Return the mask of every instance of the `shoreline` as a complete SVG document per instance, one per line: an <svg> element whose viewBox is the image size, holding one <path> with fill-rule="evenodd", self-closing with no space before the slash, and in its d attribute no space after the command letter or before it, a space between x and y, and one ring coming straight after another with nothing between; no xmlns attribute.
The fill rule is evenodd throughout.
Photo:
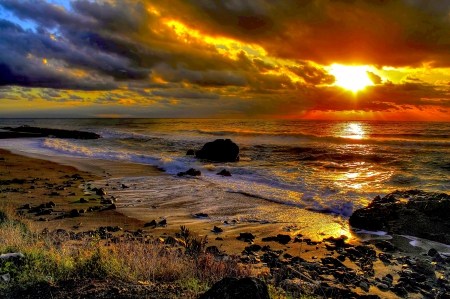
<svg viewBox="0 0 450 299"><path fill-rule="evenodd" d="M204 212L195 209L196 199L188 195L172 202L153 202L135 207L129 207L120 200L116 203L117 209L103 212L94 217L88 216L89 222L89 228L102 226L103 224L124 226L130 229L142 229L148 233L155 234L176 234L183 224L202 237L207 236L210 244L218 247L231 254L240 254L240 242L235 239L240 233L251 232L257 234L261 239L279 234L300 235L315 242L319 242L328 237L339 237L344 234L354 244L370 243L379 240L389 240L408 253L418 254L426 252L431 245L424 247L409 245L414 239L407 236L388 235L379 237L372 234L360 234L352 230L348 225L348 220L335 215L306 210L293 206L283 206L289 215L287 221L269 222L265 221L261 222L250 220L239 221L234 215L241 215L253 211L254 206L259 206L258 202L267 206L267 210L277 213L278 203L255 197L248 198L245 194L223 192L223 198L215 202L217 210L209 213L207 217L193 217L194 214ZM112 161L79 157L49 156L42 154L25 152L18 150L0 149L0 156L6 151L18 157L23 157L51 162L54 168L62 167L66 171L72 173L83 172L89 174L92 187L104 188L108 181L116 181L119 187L126 178L143 176L148 177L162 177L167 179L180 180L151 165L120 161ZM153 220L158 222L164 219L168 220L167 226L149 230L145 228L145 224ZM226 212L229 219L237 219L236 223L225 224L220 219L220 212ZM84 196L82 192L77 192L70 203L74 204L79 198ZM223 229L224 233L217 233L213 231L214 226L218 226ZM291 220L294 213L300 215L296 224ZM303 253L309 258L313 256L310 249L306 249ZM70 229L64 222L73 223L65 219L60 226ZM333 225L332 234L323 232ZM127 189L116 191L115 194L126 193ZM236 205L234 209L229 209L231 202ZM155 209L155 203L163 206ZM81 191L83 186L77 186L77 190ZM217 242L216 237L224 239ZM348 227L342 227L344 221ZM250 203L243 204L249 199ZM223 201L227 203L224 207Z"/></svg>
<svg viewBox="0 0 450 299"><path fill-rule="evenodd" d="M87 212L78 217L54 220L54 215L46 216L50 221L38 221L39 216L25 215L33 220L36 228L41 231L47 227L53 230L60 229L76 233L108 226L112 227L119 226L126 232L138 232L152 238L166 238L180 232L180 226L184 225L192 232L201 237L208 236L206 247L215 246L223 254L240 256L243 260L259 259L256 253L249 253L246 248L251 245L269 246L271 251L280 252L286 262L292 257L299 257L309 263L315 263L328 258L334 261L340 256L344 256L342 263L348 269L352 269L357 272L361 270L357 260L352 259L347 250L342 251L336 250L335 241L326 241L327 235L308 235L302 227L296 227L289 223L266 223L244 222L226 225L213 217L202 219L194 218L188 207L194 204L196 198L189 197L183 201L177 201L170 203L156 202L157 207L143 210L141 206L134 209L121 208L121 199L117 203L117 209L103 209L99 211ZM54 209L56 215L75 208L84 209L93 205L100 206L101 196L87 195L80 185L90 183L92 187L114 187L105 182L110 179L120 186L124 177L121 171L126 169L131 174L141 171L148 176L159 177L172 177L153 167L139 164L96 161L85 159L70 159L65 161L64 165L56 163L55 160L65 158L52 158L53 162L17 154L0 149L0 170L0 180L24 179L28 181L20 185L10 184L8 192L4 192L6 186L2 186L1 200L4 205L8 203L18 207L28 203L35 206L52 200L57 205ZM354 287L353 291L362 294L378 295L382 298L398 298L395 294L386 290L377 280L389 274L395 280L400 279L404 263L412 259L423 260L425 251L409 245L409 239L403 237L390 240L396 249L389 253L391 261L377 259L370 270L374 272L367 280L370 286L364 285ZM387 250L369 245L382 241L373 239L367 243L355 238L344 240L347 248L373 248L378 256L385 255ZM228 200L234 200L240 205L235 213L242 213L251 208L251 204L241 202L244 195L238 194L229 194ZM59 195L49 195L53 190L75 175L83 177L65 189L57 191ZM151 218L158 222L167 219L167 225L152 228L145 225ZM252 233L256 238L249 240L240 240L236 238L245 233ZM334 219L326 215L308 211L309 217ZM268 267L260 262L253 265L255 271L263 271ZM81 198L97 198L87 203L79 203ZM289 237L289 241L283 244L277 236ZM213 232L214 226L219 226L224 232ZM410 298L421 298L421 294L410 294ZM78 169L69 164L79 163L83 160ZM179 205L186 206L180 212ZM116 235L124 234L120 230ZM218 204L225 199L219 199ZM252 201L262 200L253 198ZM402 249L410 247L408 251Z"/></svg>

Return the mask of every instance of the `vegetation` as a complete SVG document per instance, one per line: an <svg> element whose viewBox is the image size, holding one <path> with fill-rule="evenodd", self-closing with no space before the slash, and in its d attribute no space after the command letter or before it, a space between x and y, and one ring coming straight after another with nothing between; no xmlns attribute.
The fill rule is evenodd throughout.
<svg viewBox="0 0 450 299"><path fill-rule="evenodd" d="M104 279L113 279L142 284L157 283L169 283L183 287L194 297L205 291L214 283L227 276L232 276L240 278L252 275L250 266L241 264L237 257L229 257L223 260L217 259L211 254L205 254L205 239L199 239L191 234L185 227L181 227L181 232L177 240L181 246L173 246L165 244L156 238L153 243L131 240L114 243L103 240L98 236L88 237L81 240L69 241L59 234L45 234L33 232L33 222L16 214L14 209L3 206L0 210L0 254L18 252L25 256L18 262L0 260L0 275L4 275L0 280L0 294L14 289L24 289L44 283L56 284L61 281L91 278Z"/></svg>
<svg viewBox="0 0 450 299"><path fill-rule="evenodd" d="M251 266L240 263L239 258L234 256L227 256L220 260L212 254L205 253L206 240L193 236L187 228L183 226L175 239L177 246L163 243L157 238L149 242L128 239L117 243L102 239L97 235L86 237L80 240L71 240L63 234L55 234L35 231L36 227L33 222L17 214L13 208L4 206L0 208L0 254L11 253L20 253L25 256L15 261L0 259L0 295L15 293L50 285L55 285L69 281L82 281L88 279L119 281L142 285L157 284L170 284L183 290L183 298L196 298L211 287L216 282L225 277L241 278L253 275ZM313 299L306 295L286 293L283 289L269 285L270 297L274 299L288 299L292 298ZM261 280L266 277L261 275Z"/></svg>

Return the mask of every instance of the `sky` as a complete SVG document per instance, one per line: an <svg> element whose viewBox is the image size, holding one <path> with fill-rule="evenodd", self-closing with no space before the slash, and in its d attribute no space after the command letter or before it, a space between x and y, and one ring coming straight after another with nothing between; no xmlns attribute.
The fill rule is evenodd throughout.
<svg viewBox="0 0 450 299"><path fill-rule="evenodd" d="M206 118L259 118L422 121L450 121L450 0L229 0L142 0L71 0L0 0L0 117L183 117Z"/></svg>

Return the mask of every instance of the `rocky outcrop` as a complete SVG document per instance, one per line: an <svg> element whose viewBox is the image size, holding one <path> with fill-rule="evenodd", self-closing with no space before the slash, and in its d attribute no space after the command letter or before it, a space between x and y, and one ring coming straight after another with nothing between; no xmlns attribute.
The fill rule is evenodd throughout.
<svg viewBox="0 0 450 299"><path fill-rule="evenodd" d="M354 211L349 220L350 225L354 227L373 231L382 230L389 233L409 235L431 240L447 244L450 244L450 220L448 216L450 213L450 195L443 193L431 193L418 190L410 190L406 191L396 191L389 194L382 198L377 195L367 207Z"/></svg>
<svg viewBox="0 0 450 299"><path fill-rule="evenodd" d="M256 299L270 299L269 295L267 285L262 281L256 278L247 277L242 279L232 278L225 278L213 285L210 290L205 293L198 298L200 299L233 299L237 298Z"/></svg>
<svg viewBox="0 0 450 299"><path fill-rule="evenodd" d="M0 138L8 138L43 137L71 138L76 139L98 139L102 137L96 133L80 131L46 128L26 126L21 126L16 128L8 127L3 127L2 129L10 132L0 132Z"/></svg>
<svg viewBox="0 0 450 299"><path fill-rule="evenodd" d="M234 162L239 161L239 148L237 144L233 142L229 139L218 139L214 141L206 143L202 148L202 149L196 152L195 155L197 158L220 162Z"/></svg>

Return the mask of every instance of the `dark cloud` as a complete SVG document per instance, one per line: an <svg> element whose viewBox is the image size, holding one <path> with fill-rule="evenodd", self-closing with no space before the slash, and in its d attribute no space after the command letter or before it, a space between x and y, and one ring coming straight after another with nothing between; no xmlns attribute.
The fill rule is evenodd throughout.
<svg viewBox="0 0 450 299"><path fill-rule="evenodd" d="M100 107L117 104L153 108L156 114L165 111L165 116L242 115L287 115L294 112L359 110L364 111L386 111L439 106L448 107L447 91L443 90L448 78L431 85L411 76L405 77L398 85L372 72L366 72L375 85L355 94L333 85L335 78L323 67L333 63L354 64L362 63L377 66L405 66L411 68L424 65L439 67L450 67L450 23L448 19L450 5L448 1L315 0L255 1L177 0L167 1L141 0L102 1L72 0L70 10L40 0L0 0L0 5L20 19L35 23L35 28L27 30L10 21L0 20L0 97L12 99L35 99L37 94L44 100L64 102L75 101L93 103L98 110L86 115L115 114L133 114L130 110L120 113L116 108L103 111ZM71 95L65 90L94 91L87 96ZM6 91L6 86L21 86L17 89ZM39 89L31 92L27 87Z"/></svg>
<svg viewBox="0 0 450 299"><path fill-rule="evenodd" d="M171 82L183 82L195 84L203 86L226 86L230 85L237 86L242 86L246 85L246 81L243 76L229 71L217 71L213 70L201 71L195 71L182 68L174 69L164 64L160 64L159 66L155 67L155 73L165 80Z"/></svg>
<svg viewBox="0 0 450 299"><path fill-rule="evenodd" d="M195 19L195 27L212 35L218 34L235 38L242 41L260 44L272 55L292 59L310 60L326 65L337 62L347 64L360 63L365 64L395 66L418 66L425 62L431 62L438 66L450 66L450 59L447 54L450 48L450 37L447 33L450 27L447 16L450 10L449 2L445 0L429 1L371 1L295 0L279 1L261 0L243 4L234 1L230 2L197 0L179 1L179 5L173 5L164 8L167 13L187 23L191 23ZM248 25L241 20L248 20Z"/></svg>
<svg viewBox="0 0 450 299"><path fill-rule="evenodd" d="M287 66L287 68L301 78L307 83L316 85L321 84L331 84L335 82L335 77L329 74L322 68L314 66L310 63L306 62L300 62L299 65L293 66Z"/></svg>

